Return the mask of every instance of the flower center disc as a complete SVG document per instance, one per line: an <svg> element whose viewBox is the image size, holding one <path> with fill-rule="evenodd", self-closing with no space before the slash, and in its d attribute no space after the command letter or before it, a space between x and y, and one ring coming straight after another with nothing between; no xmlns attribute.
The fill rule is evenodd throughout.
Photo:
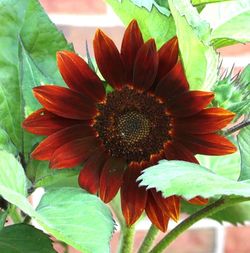
<svg viewBox="0 0 250 253"><path fill-rule="evenodd" d="M117 129L120 134L121 138L128 144L126 145L132 145L142 140L148 136L150 129L150 123L145 116L134 111L132 111L123 115L118 118L118 125Z"/></svg>
<svg viewBox="0 0 250 253"><path fill-rule="evenodd" d="M150 161L151 155L158 154L163 150L163 144L170 138L168 134L169 126L169 118L165 113L165 106L156 99L153 95L146 93L142 93L130 88L126 87L119 91L114 91L108 94L105 103L99 104L97 105L99 112L94 126L98 133L105 147L110 153L113 156L123 158L130 162Z"/></svg>

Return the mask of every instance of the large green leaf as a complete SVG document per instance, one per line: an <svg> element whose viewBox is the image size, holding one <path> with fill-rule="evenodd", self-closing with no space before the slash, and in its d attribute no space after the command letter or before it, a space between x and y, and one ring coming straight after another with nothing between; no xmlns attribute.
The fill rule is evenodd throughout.
<svg viewBox="0 0 250 253"><path fill-rule="evenodd" d="M78 177L80 169L76 168L72 169L57 170L49 168L49 163L45 161L39 161L31 159L27 165L27 175L29 179L33 182L34 187L39 187L60 186L73 186L78 187Z"/></svg>
<svg viewBox="0 0 250 253"><path fill-rule="evenodd" d="M0 3L0 92L0 124L8 133L12 141L17 147L20 152L24 153L24 138L28 141L24 135L21 127L21 123L25 116L25 111L29 112L38 106L35 101L33 97L31 88L38 85L42 82L51 81L58 83L63 83L57 69L55 55L57 50L69 48L62 34L58 32L55 26L51 22L39 4L37 0L2 0Z"/></svg>
<svg viewBox="0 0 250 253"><path fill-rule="evenodd" d="M109 242L113 233L114 225L110 211L100 199L96 196L88 193L76 188L64 187L65 188L56 189L48 191L43 197L37 209L37 213L42 217L42 222L43 226L46 230L54 235L57 239L61 240L86 253L104 253L109 252Z"/></svg>
<svg viewBox="0 0 250 253"><path fill-rule="evenodd" d="M170 12L168 8L168 2L163 0L131 0L134 4L140 7L144 7L145 8L150 12L152 9L154 7L158 9L158 11L167 16L171 15L170 14ZM119 0L121 1L123 0Z"/></svg>
<svg viewBox="0 0 250 253"><path fill-rule="evenodd" d="M240 156L239 152L237 152L232 154L224 156L223 158L218 156L209 156L199 155L195 157L198 158L200 165L206 168L210 168L213 172L226 178L234 180L238 180L240 173L240 165L241 161L240 160Z"/></svg>
<svg viewBox="0 0 250 253"><path fill-rule="evenodd" d="M250 9L250 0L238 0L236 1L231 1L218 3L207 5L205 9L202 12L202 16L210 23L213 28L212 34L211 35L211 39L214 47L218 48L241 42L243 43L249 41L250 41L250 33L248 27L249 27L250 17L249 13Z"/></svg>
<svg viewBox="0 0 250 253"><path fill-rule="evenodd" d="M33 210L26 198L27 192L27 180L23 169L21 165L12 154L8 153L5 151L0 151L0 195L9 202L17 206L29 215L33 215Z"/></svg>
<svg viewBox="0 0 250 253"><path fill-rule="evenodd" d="M106 0L111 6L116 13L126 25L133 19L137 20L143 35L144 39L147 40L150 38L155 38L158 48L175 35L175 25L172 16L167 17L159 12L154 6L150 12L144 8L141 8L132 3L130 0L122 0L121 3L116 0Z"/></svg>
<svg viewBox="0 0 250 253"><path fill-rule="evenodd" d="M250 136L250 126L249 126L242 129L237 137L240 151L241 157L241 170L239 180L246 180L250 179L250 142L249 144Z"/></svg>
<svg viewBox="0 0 250 253"><path fill-rule="evenodd" d="M16 159L13 155L5 151L0 151L0 194L4 197L5 197L2 191L10 191L21 194L21 195L26 196L27 192L27 183L25 174L23 169L21 165Z"/></svg>
<svg viewBox="0 0 250 253"><path fill-rule="evenodd" d="M208 23L201 20L196 9L192 6L188 0L184 0L178 1L169 0L169 5L170 9L175 21L180 51L185 70L186 75L190 85L191 89L210 89L215 82L217 78L218 56L212 47L208 45L209 41L210 31Z"/></svg>
<svg viewBox="0 0 250 253"><path fill-rule="evenodd" d="M209 170L197 164L181 161L161 161L159 164L145 170L138 179L143 181L139 184L142 186L147 186L147 188L155 188L159 191L161 191L164 197L175 195L181 196L188 200L197 196L201 196L205 198L216 197L223 195L227 196L234 195L245 197L250 197L250 184L241 182L234 181L216 174Z"/></svg>
<svg viewBox="0 0 250 253"><path fill-rule="evenodd" d="M9 136L5 130L1 128L0 129L0 150L5 150L9 152L10 153L14 153L12 154L16 155L18 154L17 150L15 146L12 142Z"/></svg>
<svg viewBox="0 0 250 253"><path fill-rule="evenodd" d="M221 25L213 31L211 35L211 39L213 44L216 48L229 45L241 42L239 43L245 43L250 41L250 31L249 27L250 19L250 8L249 10L242 13L234 17L228 21Z"/></svg>
<svg viewBox="0 0 250 253"><path fill-rule="evenodd" d="M48 236L41 231L37 229L30 225L24 224L18 224L9 226L0 231L0 252L7 253L57 253L53 248L52 243Z"/></svg>
<svg viewBox="0 0 250 253"><path fill-rule="evenodd" d="M35 211L26 198L26 178L23 169L14 156L4 151L0 151L0 194L5 199L18 207L27 214L38 222L41 226L58 239L63 241L84 252L109 252L109 241L113 232L114 224L111 214L107 206L96 196L88 193L78 188L68 187L64 187L53 189L45 193L36 211Z"/></svg>
<svg viewBox="0 0 250 253"><path fill-rule="evenodd" d="M209 4L212 3L220 2L233 1L231 0L193 0L191 1L194 6L199 5Z"/></svg>

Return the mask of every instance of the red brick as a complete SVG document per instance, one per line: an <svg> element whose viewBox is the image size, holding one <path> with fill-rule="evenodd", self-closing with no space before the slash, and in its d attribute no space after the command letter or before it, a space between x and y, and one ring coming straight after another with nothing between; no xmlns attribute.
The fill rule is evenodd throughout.
<svg viewBox="0 0 250 253"><path fill-rule="evenodd" d="M93 51L93 41L95 33L98 27L76 27L64 26L60 26L58 30L62 30L67 40L74 45L75 51L79 53L84 56L86 55L85 44L86 40L88 43L88 45L90 53L92 57L94 56ZM116 26L114 27L107 27L103 28L99 27L100 28L109 36L110 36L117 46L119 49L120 47L125 27Z"/></svg>
<svg viewBox="0 0 250 253"><path fill-rule="evenodd" d="M230 46L229 46L222 48L221 48L217 51L220 52L222 56L236 56L234 57L241 56L246 54L250 55L250 43L245 43L247 44L238 44Z"/></svg>
<svg viewBox="0 0 250 253"><path fill-rule="evenodd" d="M68 0L40 0L41 4L48 13L67 14L79 14L83 15L96 14L102 14L106 13L107 7L103 0L72 0L74 1Z"/></svg>
<svg viewBox="0 0 250 253"><path fill-rule="evenodd" d="M249 240L250 236L250 228L249 226L247 227L230 227L226 229L225 248L225 253L249 253L250 251L250 244Z"/></svg>

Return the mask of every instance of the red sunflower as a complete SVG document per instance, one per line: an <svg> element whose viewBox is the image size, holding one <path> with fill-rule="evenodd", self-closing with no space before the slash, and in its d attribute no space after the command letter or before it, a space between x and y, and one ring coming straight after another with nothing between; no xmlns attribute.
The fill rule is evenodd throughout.
<svg viewBox="0 0 250 253"><path fill-rule="evenodd" d="M80 164L84 164L79 176L79 185L83 188L94 194L98 193L101 199L106 203L112 200L120 188L122 210L128 226L133 224L141 215L144 210L153 224L163 231L167 229L169 218L178 219L180 197L174 196L165 199L153 189L146 191L144 187L138 187L136 179L144 168L156 164L160 159L181 160L198 163L194 155L198 154L211 155L223 155L235 152L235 146L225 138L215 133L227 125L233 118L235 114L220 108L206 108L214 97L213 92L190 91L181 62L178 57L178 45L176 37L167 42L157 51L154 39L144 42L140 30L136 21L132 21L126 30L122 42L120 53L112 40L100 30L97 31L94 40L94 50L96 61L100 71L107 82L114 90L107 95L102 82L96 74L92 71L84 60L74 53L66 51L61 51L57 53L58 66L62 76L69 88L50 85L40 86L33 89L35 96L43 107L29 116L23 123L23 127L31 133L48 136L33 150L32 157L39 160L50 160L50 168L59 169L73 167ZM206 201L198 196L190 202L202 205Z"/></svg>

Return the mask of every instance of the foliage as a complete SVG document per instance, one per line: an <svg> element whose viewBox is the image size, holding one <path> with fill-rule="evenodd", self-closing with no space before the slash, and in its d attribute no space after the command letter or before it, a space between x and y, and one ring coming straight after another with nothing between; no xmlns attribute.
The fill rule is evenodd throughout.
<svg viewBox="0 0 250 253"><path fill-rule="evenodd" d="M55 253L49 235L86 253L105 253L110 251L109 244L116 224L108 207L96 196L79 189L77 179L81 167L64 170L51 170L47 162L30 160L30 153L42 138L23 131L21 124L25 117L41 106L33 97L32 88L42 84L55 84L65 86L64 82L58 71L56 60L56 52L60 50L73 50L72 45L68 44L63 35L49 19L37 0L0 0L0 166L0 197L9 202L7 210L0 209L0 252L12 253L19 252ZM106 0L126 25L134 18L138 21L145 41L154 37L158 48L174 36L178 36L180 55L191 89L213 90L216 96L213 102L213 106L226 108L236 113L236 119L243 116L247 121L250 113L249 101L250 64L239 74L233 78L232 71L218 78L218 55L215 49L237 43L245 43L250 41L249 25L250 21L250 7L249 0L230 1L212 0L183 0L177 1L149 0ZM201 165L178 161L164 161L146 170L139 178L140 184L150 188L154 187L165 196L179 195L186 199L190 199L196 196L231 199L236 196L243 196L242 201L250 196L250 162L249 158L250 146L249 142L250 130L249 126L241 130L237 138L239 153L222 158L212 157L198 157ZM250 220L249 212L250 204L247 202L234 205L209 216L219 222L226 221L236 224ZM39 187L43 187L45 191L36 209L28 200L29 194ZM202 207L185 203L182 210L190 214L201 211ZM5 227L5 220L14 213L21 223ZM212 16L205 14L212 10L219 13L219 24L214 27ZM118 217L124 228L119 200L113 205L114 209L119 209ZM30 218L42 227L43 232L28 224ZM91 59L87 48L88 65L95 71L95 62ZM111 87L107 85L106 90L110 91Z"/></svg>

